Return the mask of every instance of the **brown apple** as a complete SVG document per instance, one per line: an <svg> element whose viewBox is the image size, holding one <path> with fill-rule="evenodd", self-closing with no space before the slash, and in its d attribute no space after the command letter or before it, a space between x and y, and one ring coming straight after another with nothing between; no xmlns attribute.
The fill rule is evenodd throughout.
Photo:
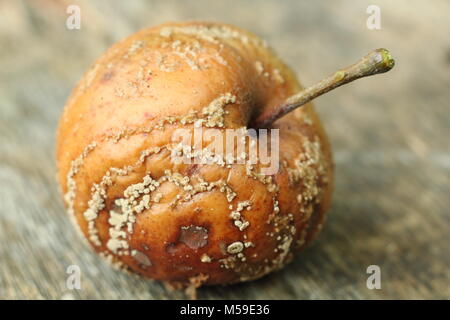
<svg viewBox="0 0 450 320"><path fill-rule="evenodd" d="M169 23L140 31L115 44L93 64L73 91L65 107L57 133L57 163L59 180L69 214L94 250L116 266L150 278L187 285L226 284L255 279L281 268L292 259L294 253L307 245L322 228L331 200L333 173L330 145L310 100L334 87L362 76L386 71L389 59L384 51L379 51L352 68L341 71L310 88L303 90L292 71L284 65L263 40L248 32L226 24L193 22L189 23ZM172 137L177 129L195 130L195 122L222 132L227 129L252 128L279 129L279 170L271 175L261 174L262 164L228 163L222 161L206 164L173 162L172 155L177 146ZM261 136L249 137L260 143Z"/></svg>

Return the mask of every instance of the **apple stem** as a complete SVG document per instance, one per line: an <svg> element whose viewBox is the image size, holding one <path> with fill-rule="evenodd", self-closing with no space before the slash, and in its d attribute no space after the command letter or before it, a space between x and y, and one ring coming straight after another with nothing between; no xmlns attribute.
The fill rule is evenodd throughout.
<svg viewBox="0 0 450 320"><path fill-rule="evenodd" d="M282 105L268 110L263 110L257 118L253 122L251 128L267 128L274 122L288 113L301 106L322 95L327 92L347 83L351 82L357 79L377 74L384 73L392 69L395 63L388 50L381 48L373 51L365 56L356 63L346 68L342 69L313 85L286 99Z"/></svg>

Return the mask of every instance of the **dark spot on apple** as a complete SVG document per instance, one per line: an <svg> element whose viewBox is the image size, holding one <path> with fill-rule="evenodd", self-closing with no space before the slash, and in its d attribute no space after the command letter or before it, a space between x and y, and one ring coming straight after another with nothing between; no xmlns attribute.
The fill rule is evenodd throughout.
<svg viewBox="0 0 450 320"><path fill-rule="evenodd" d="M207 244L208 234L208 230L202 227L193 225L189 225L191 226L187 226L181 227L181 231L179 241L183 243L192 249L197 249L203 247Z"/></svg>
<svg viewBox="0 0 450 320"><path fill-rule="evenodd" d="M180 229L178 240L176 243L171 243L166 246L166 252L172 255L177 254L186 254L185 250L189 249L196 250L203 247L207 245L208 241L208 229L200 226L192 225L187 226L182 226Z"/></svg>

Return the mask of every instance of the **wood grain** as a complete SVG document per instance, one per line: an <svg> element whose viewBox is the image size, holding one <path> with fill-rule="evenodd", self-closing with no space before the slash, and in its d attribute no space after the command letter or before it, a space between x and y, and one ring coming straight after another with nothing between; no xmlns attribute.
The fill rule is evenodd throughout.
<svg viewBox="0 0 450 320"><path fill-rule="evenodd" d="M169 20L216 20L232 23L253 31L268 40L271 45L298 73L301 80L308 85L377 47L389 48L396 59L396 68L390 73L349 85L318 99L316 105L333 144L336 164L336 192L327 225L315 243L283 270L254 282L226 287L210 287L199 290L199 299L450 299L450 212L450 111L450 41L448 37L450 2L437 0L432 5L424 1L375 1L381 8L382 30L368 30L366 9L373 1L267 1L41 1L0 1L0 224L0 299L176 299L185 297L183 293L166 290L162 284L123 274L112 269L83 244L65 213L55 178L54 135L57 121L69 92L92 61L114 42L139 29ZM66 9L69 4L80 4L82 17L81 30L69 30L65 27ZM382 273L382 290L369 290L366 286L368 265L379 265ZM78 265L82 271L81 290L66 289L67 269L69 265Z"/></svg>

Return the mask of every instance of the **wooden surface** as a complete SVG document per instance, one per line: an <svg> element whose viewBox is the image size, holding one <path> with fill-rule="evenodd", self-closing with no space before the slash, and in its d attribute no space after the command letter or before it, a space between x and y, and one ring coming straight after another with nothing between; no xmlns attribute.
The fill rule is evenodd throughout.
<svg viewBox="0 0 450 320"><path fill-rule="evenodd" d="M389 47L398 63L391 73L356 82L318 99L316 105L333 144L336 166L336 185L332 210L326 226L316 242L283 270L255 282L227 287L202 288L198 298L207 299L363 299L450 298L449 244L450 222L450 41L448 36L450 3L446 1L371 1L229 1L40 1L0 1L0 299L103 299L163 299L184 298L184 293L167 291L162 284L133 277L113 270L82 243L64 211L55 178L54 135L57 120L70 90L92 61L114 42L139 29L169 20L215 20L233 23L253 31L266 39L285 61L296 70L304 84L310 84L340 67L352 63L362 55L377 47ZM65 27L66 9L68 4L79 4L81 8L81 30L69 30ZM81 290L67 290L66 285L66 268L77 264L81 270ZM381 7L381 30L368 30L366 7L375 3ZM368 265L380 265L382 290L369 290L366 286Z"/></svg>

